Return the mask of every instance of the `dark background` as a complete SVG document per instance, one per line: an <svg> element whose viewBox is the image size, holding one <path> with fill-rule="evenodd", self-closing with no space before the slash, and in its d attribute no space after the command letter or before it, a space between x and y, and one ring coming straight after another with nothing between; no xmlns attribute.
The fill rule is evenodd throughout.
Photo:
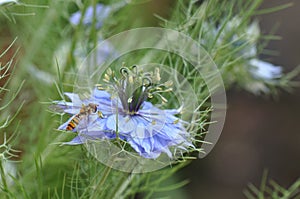
<svg viewBox="0 0 300 199"><path fill-rule="evenodd" d="M281 92L277 100L271 97L258 97L251 94L233 89L227 92L228 108L225 126L218 142L213 150L206 158L195 161L186 168L182 173L182 177L190 179L192 182L185 187L188 198L221 199L234 199L245 198L243 191L250 182L259 187L264 170L267 169L269 178L274 180L284 187L288 187L296 180L300 177L300 130L300 88L295 88L293 93ZM278 24L280 25L275 33L283 38L278 41L271 41L267 47L278 52L278 56L267 57L273 64L283 66L285 73L300 65L300 1L265 0L262 6L264 8L275 6L290 2L295 3L292 7L270 14L259 16L260 21L260 25L262 32L267 33Z"/></svg>

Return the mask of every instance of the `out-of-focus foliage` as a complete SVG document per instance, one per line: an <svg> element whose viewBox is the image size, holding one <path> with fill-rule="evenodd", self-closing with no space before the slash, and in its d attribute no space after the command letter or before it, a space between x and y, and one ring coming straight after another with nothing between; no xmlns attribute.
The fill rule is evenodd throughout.
<svg viewBox="0 0 300 199"><path fill-rule="evenodd" d="M267 172L266 171L263 175L262 181L260 186L256 187L255 185L251 184L248 185L248 189L244 191L245 196L249 199L290 199L294 198L296 199L300 198L300 179L296 180L290 187L286 188L283 187L279 184L273 180L268 180Z"/></svg>

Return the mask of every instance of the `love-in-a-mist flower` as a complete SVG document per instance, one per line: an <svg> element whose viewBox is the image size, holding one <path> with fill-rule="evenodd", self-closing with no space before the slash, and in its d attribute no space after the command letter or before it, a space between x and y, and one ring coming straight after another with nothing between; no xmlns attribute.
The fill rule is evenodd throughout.
<svg viewBox="0 0 300 199"><path fill-rule="evenodd" d="M57 105L64 109L64 112L73 115L68 121L58 128L65 131L70 123L80 112L85 107L96 104L97 110L90 112L83 122L77 121L77 126L73 130L79 134L71 141L64 144L80 144L84 143L89 139L119 139L124 141L130 145L140 156L147 158L155 159L162 153L166 153L170 158L174 157L174 153L181 151L186 151L188 148L193 147L191 135L187 132L184 126L186 123L175 115L180 114L181 109L161 109L153 105L149 100L159 101L166 104L168 100L161 96L165 93L172 91L172 81L160 83L160 77L158 68L151 72L143 72L134 66L130 69L126 67L122 67L120 71L121 77L117 77L114 71L108 69L103 79L104 83L97 85L88 99L81 100L77 94L71 93L65 93L71 100L71 102L63 102L65 101L56 102Z"/></svg>
<svg viewBox="0 0 300 199"><path fill-rule="evenodd" d="M257 43L260 36L260 29L258 24L256 21L251 23L249 26L243 28L242 19L238 17L235 17L229 21L225 21L225 25L221 23L221 24L217 26L213 24L205 22L203 24L204 34L207 36L205 37L216 38L217 36L216 45L225 47L224 46L232 48L232 51L235 51L235 58L243 58L247 61L244 68L248 70L252 77L256 79L265 80L263 81L273 80L282 76L282 66L275 66L268 62L263 61L257 58ZM201 45L205 46L208 45L207 41L203 40ZM241 50L234 50L239 48Z"/></svg>

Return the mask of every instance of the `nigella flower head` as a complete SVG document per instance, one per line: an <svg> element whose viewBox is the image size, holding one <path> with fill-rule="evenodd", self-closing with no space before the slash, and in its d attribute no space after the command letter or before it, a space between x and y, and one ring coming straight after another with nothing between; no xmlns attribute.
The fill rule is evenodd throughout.
<svg viewBox="0 0 300 199"><path fill-rule="evenodd" d="M70 98L71 102L60 101L55 103L65 110L63 112L73 115L70 119L59 127L60 130L71 130L79 133L72 141L65 143L73 145L84 143L89 140L102 139L120 140L127 143L141 156L145 158L155 159L165 152L171 159L177 151L185 151L190 147L194 148L191 136L186 130L184 121L175 116L180 113L181 109L161 109L155 106L150 100L158 101L166 104L168 100L161 95L172 91L172 81L160 83L160 76L158 68L151 72L144 72L134 65L132 68L122 67L120 70L121 78L117 77L114 71L108 69L103 79L103 83L96 86L88 99L81 100L77 94L71 93L64 93Z"/></svg>
<svg viewBox="0 0 300 199"><path fill-rule="evenodd" d="M224 48L228 49L228 54L232 53L232 57L236 60L235 61L240 60L240 62L235 62L237 63L230 76L231 80L235 76L240 76L242 70L246 72L243 74L248 74L251 80L246 83L242 80L240 84L243 84L246 89L254 93L260 93L262 92L269 93L268 84L271 82L279 82L283 75L281 66L276 66L271 63L261 60L257 58L258 54L257 46L259 41L260 35L260 30L259 25L257 21L252 22L250 25L246 26L241 18L236 16L230 20L226 20L217 25L213 23L203 22L202 27L204 36L207 40L203 39L201 43L204 47L208 47L213 44L217 46L216 49L224 49ZM210 43L209 41L213 41L215 43ZM231 75L235 73L235 75Z"/></svg>

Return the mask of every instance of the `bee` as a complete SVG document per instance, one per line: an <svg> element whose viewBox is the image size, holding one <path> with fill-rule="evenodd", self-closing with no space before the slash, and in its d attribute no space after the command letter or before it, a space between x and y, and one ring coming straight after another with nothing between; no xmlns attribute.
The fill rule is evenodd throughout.
<svg viewBox="0 0 300 199"><path fill-rule="evenodd" d="M73 131L78 125L81 121L86 120L87 120L90 114L96 113L96 111L98 114L99 115L97 116L102 117L102 113L100 111L97 112L97 106L96 104L90 103L87 105L82 105L82 106L78 114L74 115L70 122L68 123L66 128L65 130L69 131Z"/></svg>

